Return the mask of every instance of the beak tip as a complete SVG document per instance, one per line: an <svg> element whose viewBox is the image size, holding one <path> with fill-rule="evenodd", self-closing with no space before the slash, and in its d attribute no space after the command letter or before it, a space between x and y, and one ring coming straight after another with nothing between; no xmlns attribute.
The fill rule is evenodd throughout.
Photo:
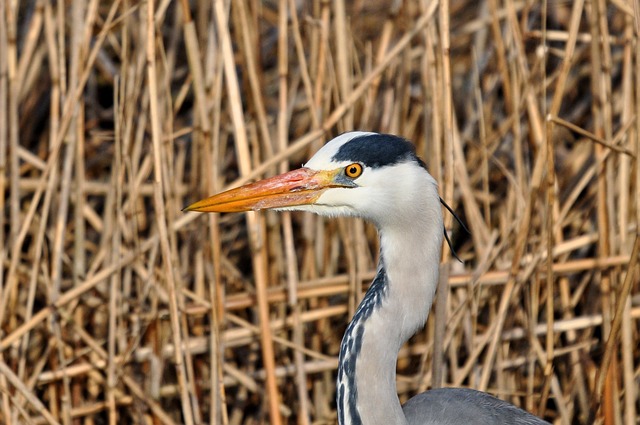
<svg viewBox="0 0 640 425"><path fill-rule="evenodd" d="M222 212L227 211L214 203L206 202L209 198L193 203L185 207L180 211L185 212L196 212L205 213Z"/></svg>
<svg viewBox="0 0 640 425"><path fill-rule="evenodd" d="M181 209L182 212L203 212L201 209L201 205L198 205L202 202L200 201L193 203Z"/></svg>

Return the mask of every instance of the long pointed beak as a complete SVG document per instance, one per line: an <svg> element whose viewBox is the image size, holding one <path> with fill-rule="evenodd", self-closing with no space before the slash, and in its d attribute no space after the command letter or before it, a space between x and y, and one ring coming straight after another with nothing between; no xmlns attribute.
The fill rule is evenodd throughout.
<svg viewBox="0 0 640 425"><path fill-rule="evenodd" d="M292 171L226 191L194 203L183 209L188 211L209 212L237 212L275 208L289 207L313 204L326 189L334 187L350 187L347 185L336 181L341 170L321 171L312 170L307 168L301 168Z"/></svg>

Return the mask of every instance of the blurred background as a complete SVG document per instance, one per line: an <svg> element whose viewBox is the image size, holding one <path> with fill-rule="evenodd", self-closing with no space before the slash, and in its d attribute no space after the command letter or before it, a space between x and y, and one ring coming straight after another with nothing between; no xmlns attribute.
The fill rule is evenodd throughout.
<svg viewBox="0 0 640 425"><path fill-rule="evenodd" d="M637 254L639 217L640 3L636 0L545 1L487 0L398 1L290 0L116 0L0 1L0 263L0 422L7 424L172 424L336 424L334 384L339 345L344 329L375 273L378 250L376 228L355 219L325 219L307 214L201 214L180 212L185 205L218 191L297 167L333 136L354 129L397 134L412 141L440 185L440 193L471 230L468 235L447 212L446 225L461 263L444 246L438 312L399 353L398 390L401 401L434 386L463 386L485 390L558 424L638 424L640 371L640 274Z"/></svg>

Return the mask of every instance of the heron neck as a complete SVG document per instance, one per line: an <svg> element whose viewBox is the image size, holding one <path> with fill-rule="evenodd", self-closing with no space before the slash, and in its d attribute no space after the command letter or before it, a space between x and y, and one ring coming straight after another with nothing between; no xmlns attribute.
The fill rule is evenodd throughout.
<svg viewBox="0 0 640 425"><path fill-rule="evenodd" d="M396 383L396 371L397 355L400 348L426 321L437 286L438 270L442 240L442 224L440 212L436 210L430 219L422 217L408 226L400 224L396 226L385 226L380 230L381 256L377 275L358 308L344 336L341 348L338 375L338 415L340 424L405 424L406 420L397 396Z"/></svg>

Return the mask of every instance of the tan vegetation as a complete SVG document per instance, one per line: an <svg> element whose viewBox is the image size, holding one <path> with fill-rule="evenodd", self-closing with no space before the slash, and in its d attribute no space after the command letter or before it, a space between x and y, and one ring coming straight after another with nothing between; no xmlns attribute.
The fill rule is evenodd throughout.
<svg viewBox="0 0 640 425"><path fill-rule="evenodd" d="M505 0L468 1L184 0L1 1L0 6L0 205L0 422L6 423L188 423L335 423L334 378L341 335L374 273L378 251L375 228L354 219L328 220L306 214L201 214L180 212L186 204L228 187L298 166L328 139L346 130L359 129L398 134L412 141L440 184L442 196L471 228L468 236L446 215L460 263L444 248L440 297L426 327L400 352L398 387L401 400L433 386L467 386L488 391L559 424L638 424L640 365L640 269L638 265L640 113L640 4L635 0L548 2Z"/></svg>

